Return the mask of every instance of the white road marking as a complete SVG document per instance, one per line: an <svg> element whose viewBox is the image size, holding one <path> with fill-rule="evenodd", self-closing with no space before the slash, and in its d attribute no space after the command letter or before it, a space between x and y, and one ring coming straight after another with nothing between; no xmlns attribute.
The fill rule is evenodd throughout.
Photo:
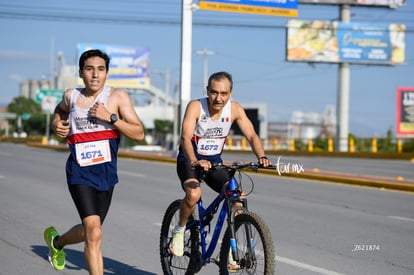
<svg viewBox="0 0 414 275"><path fill-rule="evenodd" d="M388 218L395 219L399 220L408 221L414 222L414 219L404 217L396 216L387 216Z"/></svg>
<svg viewBox="0 0 414 275"><path fill-rule="evenodd" d="M287 258L279 256L276 256L276 261L291 265L304 269L316 272L321 274L328 275L344 275L344 274L329 270L316 266L311 265L297 261Z"/></svg>
<svg viewBox="0 0 414 275"><path fill-rule="evenodd" d="M119 173L132 176L144 178L146 177L145 175L140 173L136 173L125 171L119 171Z"/></svg>
<svg viewBox="0 0 414 275"><path fill-rule="evenodd" d="M277 262L281 262L282 263L291 265L300 268L315 272L320 274L327 275L345 275L342 273L340 273L330 270L316 266L300 262L295 260L280 256L276 256L275 258ZM160 228L161 224L162 223L157 222L152 224L156 226ZM220 239L219 244L221 241Z"/></svg>

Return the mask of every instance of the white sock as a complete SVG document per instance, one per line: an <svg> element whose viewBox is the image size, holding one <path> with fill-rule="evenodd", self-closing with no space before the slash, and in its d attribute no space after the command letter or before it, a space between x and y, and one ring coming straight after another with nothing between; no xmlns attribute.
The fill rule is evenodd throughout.
<svg viewBox="0 0 414 275"><path fill-rule="evenodd" d="M182 227L178 225L176 225L175 230L184 232L185 231L185 227Z"/></svg>

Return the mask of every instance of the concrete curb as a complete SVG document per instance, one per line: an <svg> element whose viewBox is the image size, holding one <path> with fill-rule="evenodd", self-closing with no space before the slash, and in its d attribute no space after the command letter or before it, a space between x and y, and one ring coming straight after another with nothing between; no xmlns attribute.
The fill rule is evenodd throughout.
<svg viewBox="0 0 414 275"><path fill-rule="evenodd" d="M409 180L377 177L362 175L354 175L342 173L324 172L323 171L315 172L306 171L299 174L290 173L288 174L284 174L281 176L296 178L300 178L312 180L316 180L334 182L338 183L354 185L370 187L385 189L405 191L414 192L414 180ZM266 170L262 170L261 173L268 174L274 174L274 172Z"/></svg>

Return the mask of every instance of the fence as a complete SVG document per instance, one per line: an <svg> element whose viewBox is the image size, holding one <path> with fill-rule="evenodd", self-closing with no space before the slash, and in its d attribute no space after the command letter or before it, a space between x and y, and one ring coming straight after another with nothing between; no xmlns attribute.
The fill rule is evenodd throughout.
<svg viewBox="0 0 414 275"><path fill-rule="evenodd" d="M391 138L387 137L381 138L374 137L370 138L362 138L350 137L348 140L348 153L361 152L369 152L373 153L382 152L395 152L399 153L408 152L414 152L414 138L409 139L395 138ZM310 139L306 140L289 138L271 138L262 140L262 141L265 150L277 151L280 150L296 151L319 152L334 152L336 147L335 146L338 141L333 138L326 138ZM242 137L238 138L236 137L232 137L227 139L225 147L226 150L251 150L246 138Z"/></svg>

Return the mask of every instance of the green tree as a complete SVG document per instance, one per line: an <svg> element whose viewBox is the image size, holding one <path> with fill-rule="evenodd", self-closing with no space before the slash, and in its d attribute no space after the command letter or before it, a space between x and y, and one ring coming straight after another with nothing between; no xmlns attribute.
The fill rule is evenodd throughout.
<svg viewBox="0 0 414 275"><path fill-rule="evenodd" d="M32 115L31 116L28 120L24 122L25 129L29 135L44 135L46 132L46 114L41 113L37 113ZM52 114L49 119L50 119L49 124L50 126L53 119L53 118Z"/></svg>
<svg viewBox="0 0 414 275"><path fill-rule="evenodd" d="M403 145L403 152L414 152L414 138L408 138L404 140Z"/></svg>
<svg viewBox="0 0 414 275"><path fill-rule="evenodd" d="M26 114L30 116L34 115L35 114L41 114L42 110L41 105L37 103L33 100L32 99L21 96L13 99L9 104L7 108L8 112L13 113L15 113L18 117L23 115ZM27 128L27 120L23 120L21 126L17 124L17 119L12 119L14 120L9 120L10 125L15 125L15 127L12 127L12 131L20 132ZM44 132L45 128L42 128L43 132ZM19 128L22 127L23 129Z"/></svg>
<svg viewBox="0 0 414 275"><path fill-rule="evenodd" d="M300 151L305 151L307 150L307 146L302 139L295 139L294 142L295 150Z"/></svg>
<svg viewBox="0 0 414 275"><path fill-rule="evenodd" d="M121 148L130 147L132 147L136 145L147 145L147 141L146 143L145 139L139 142L135 141L132 140L123 135L122 134L121 141L121 145L120 143ZM147 134L147 130L144 124L143 123L144 132L145 136Z"/></svg>
<svg viewBox="0 0 414 275"><path fill-rule="evenodd" d="M170 120L165 120L155 119L154 122L155 134L154 132L155 138L155 143L160 145L164 147L167 147L167 134L172 133L173 133L173 122Z"/></svg>
<svg viewBox="0 0 414 275"><path fill-rule="evenodd" d="M11 103L7 106L8 112L15 113L18 115L27 114L34 114L41 113L42 109L41 110L41 105L37 103L34 100L21 96L13 99Z"/></svg>
<svg viewBox="0 0 414 275"><path fill-rule="evenodd" d="M396 145L397 144L393 143L394 136L393 138L393 133L392 129L387 130L386 138L380 138L378 141L378 151L385 152L395 152L396 150Z"/></svg>

